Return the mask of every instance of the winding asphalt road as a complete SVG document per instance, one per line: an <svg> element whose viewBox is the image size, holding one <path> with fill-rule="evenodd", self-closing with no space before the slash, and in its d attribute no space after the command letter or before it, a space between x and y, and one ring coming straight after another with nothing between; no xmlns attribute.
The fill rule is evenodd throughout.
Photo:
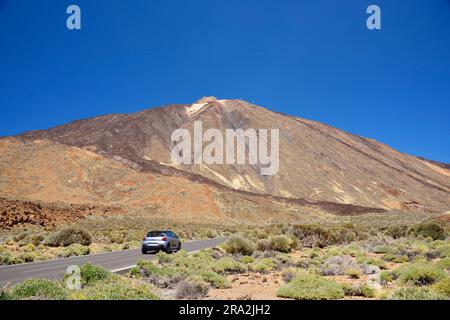
<svg viewBox="0 0 450 320"><path fill-rule="evenodd" d="M125 272L134 266L138 260L145 259L154 259L155 255L149 254L143 255L140 249L132 249L115 252L95 254L40 262L6 266L0 266L0 287L7 285L12 285L27 279L60 279L70 265L81 265L87 263L91 263L105 268L110 271L119 273ZM189 252L194 252L204 248L208 248L216 246L226 240L225 238L212 239L192 241L183 243L182 248Z"/></svg>

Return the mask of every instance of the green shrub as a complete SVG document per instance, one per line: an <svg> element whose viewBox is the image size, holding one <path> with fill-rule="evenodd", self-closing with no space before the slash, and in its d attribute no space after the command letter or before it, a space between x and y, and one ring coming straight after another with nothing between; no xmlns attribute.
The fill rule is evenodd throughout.
<svg viewBox="0 0 450 320"><path fill-rule="evenodd" d="M435 249L440 252L440 256L441 258L450 257L450 245L448 244L446 245L440 246Z"/></svg>
<svg viewBox="0 0 450 320"><path fill-rule="evenodd" d="M215 230L209 229L208 229L205 235L207 236L205 237L212 239L210 238L214 238L218 236L218 234Z"/></svg>
<svg viewBox="0 0 450 320"><path fill-rule="evenodd" d="M397 257L395 254L389 253L387 253L383 255L382 258L384 260L389 262L393 262Z"/></svg>
<svg viewBox="0 0 450 320"><path fill-rule="evenodd" d="M405 265L393 271L398 278L400 283L412 285L429 285L434 283L444 278L445 278L445 272L437 267L433 265L420 262Z"/></svg>
<svg viewBox="0 0 450 320"><path fill-rule="evenodd" d="M295 264L294 261L290 255L286 253L276 253L273 259L278 266L286 267L291 266Z"/></svg>
<svg viewBox="0 0 450 320"><path fill-rule="evenodd" d="M150 286L146 284L138 284L123 280L121 281L105 281L97 282L80 290L75 290L71 291L69 298L75 300L157 300L158 298L151 290Z"/></svg>
<svg viewBox="0 0 450 320"><path fill-rule="evenodd" d="M393 252L393 248L389 246L383 245L381 246L379 246L374 249L374 253L379 254L386 254L391 253Z"/></svg>
<svg viewBox="0 0 450 320"><path fill-rule="evenodd" d="M245 256L241 258L241 262L245 264L248 264L254 262L254 261L253 257L249 256Z"/></svg>
<svg viewBox="0 0 450 320"><path fill-rule="evenodd" d="M19 245L24 245L31 244L35 246L39 245L45 238L45 234L43 233L35 233L29 232L24 234L26 234L26 236L19 241Z"/></svg>
<svg viewBox="0 0 450 320"><path fill-rule="evenodd" d="M119 244L123 244L124 240L125 236L126 238L126 233L122 231L114 230L108 233L107 232L107 237L108 237L110 242L112 243Z"/></svg>
<svg viewBox="0 0 450 320"><path fill-rule="evenodd" d="M62 246L66 247L72 244L80 244L84 246L89 246L92 242L92 237L89 232L81 228L69 227L70 228L65 228L55 232L51 234L44 240L44 244L49 246L56 247Z"/></svg>
<svg viewBox="0 0 450 320"><path fill-rule="evenodd" d="M160 263L169 263L173 261L173 256L163 251L159 251L156 255L157 259Z"/></svg>
<svg viewBox="0 0 450 320"><path fill-rule="evenodd" d="M229 272L231 273L240 272L245 270L245 267L239 262L229 257L224 257L214 263L213 268L213 270L219 273Z"/></svg>
<svg viewBox="0 0 450 320"><path fill-rule="evenodd" d="M413 252L414 253L419 254L423 254L429 251L429 244L425 241L424 241L417 240L412 243L411 248Z"/></svg>
<svg viewBox="0 0 450 320"><path fill-rule="evenodd" d="M397 239L405 237L407 235L408 227L404 225L398 225L400 226L394 225L396 226L391 226L384 230L384 233L389 236L390 236L395 239Z"/></svg>
<svg viewBox="0 0 450 320"><path fill-rule="evenodd" d="M296 267L303 269L308 269L312 262L310 259L306 258L300 258L295 264Z"/></svg>
<svg viewBox="0 0 450 320"><path fill-rule="evenodd" d="M24 262L28 263L33 262L37 260L37 254L32 252L22 252L24 253L20 253L16 258L16 262L19 261L21 261L18 263Z"/></svg>
<svg viewBox="0 0 450 320"><path fill-rule="evenodd" d="M444 258L437 262L436 265L439 268L443 270L450 270L450 257L448 258Z"/></svg>
<svg viewBox="0 0 450 320"><path fill-rule="evenodd" d="M362 273L360 269L353 268L345 270L345 275L349 276L351 278L355 279L359 279L361 277Z"/></svg>
<svg viewBox="0 0 450 320"><path fill-rule="evenodd" d="M342 253L349 256L355 257L363 255L363 253L360 247L356 244L350 244L341 249Z"/></svg>
<svg viewBox="0 0 450 320"><path fill-rule="evenodd" d="M0 265L9 265L14 264L14 259L13 254L12 256L9 252L5 252L0 254Z"/></svg>
<svg viewBox="0 0 450 320"><path fill-rule="evenodd" d="M323 256L324 259L327 259L333 256L339 256L344 255L344 254L340 248L333 247L329 247L325 254Z"/></svg>
<svg viewBox="0 0 450 320"><path fill-rule="evenodd" d="M131 268L128 273L130 276L134 278L142 276L141 275L141 269L139 267L135 266Z"/></svg>
<svg viewBox="0 0 450 320"><path fill-rule="evenodd" d="M163 274L162 270L155 265L152 261L146 260L139 260L136 266L137 270L132 271L136 273L139 272L139 275L141 271L143 271L144 275L148 276L151 275L157 275L159 276Z"/></svg>
<svg viewBox="0 0 450 320"><path fill-rule="evenodd" d="M214 287L219 289L230 288L231 286L228 280L224 277L215 272L211 271L204 271L199 274L199 275L203 280L204 281L214 286Z"/></svg>
<svg viewBox="0 0 450 320"><path fill-rule="evenodd" d="M20 299L39 298L37 299L54 300L52 299L62 300L66 298L66 291L60 283L56 281L41 279L29 279L31 280L26 280L12 287L8 294L10 298L16 300Z"/></svg>
<svg viewBox="0 0 450 320"><path fill-rule="evenodd" d="M250 265L250 269L253 271L258 272L267 272L272 270L275 269L276 265L275 261L271 258L261 258L263 259L258 259L253 263Z"/></svg>
<svg viewBox="0 0 450 320"><path fill-rule="evenodd" d="M433 249L437 249L438 248L446 245L445 241L441 240L436 240L432 242L431 245L431 246Z"/></svg>
<svg viewBox="0 0 450 320"><path fill-rule="evenodd" d="M367 298L374 298L376 294L374 288L370 287L368 284L364 283L360 288L362 295L363 296Z"/></svg>
<svg viewBox="0 0 450 320"><path fill-rule="evenodd" d="M241 237L235 237L237 236L230 238L223 246L224 249L227 253L234 254L250 255L256 250L255 246L252 241L249 240Z"/></svg>
<svg viewBox="0 0 450 320"><path fill-rule="evenodd" d="M353 286L347 283L342 283L344 284L341 284L342 289L343 289L345 297L346 296L354 296L354 293Z"/></svg>
<svg viewBox="0 0 450 320"><path fill-rule="evenodd" d="M88 285L94 282L101 280L105 280L110 279L117 276L112 273L106 270L101 267L93 265L88 263L89 264L85 264L80 267L80 272L81 278L83 285Z"/></svg>
<svg viewBox="0 0 450 320"><path fill-rule="evenodd" d="M416 236L416 237L421 236L425 238L430 237L434 240L444 240L446 237L446 233L444 229L439 225L437 223L431 222L427 222L429 223L424 223L412 226L408 229L407 233Z"/></svg>
<svg viewBox="0 0 450 320"><path fill-rule="evenodd" d="M26 252L31 252L35 250L36 250L36 246L34 244L30 243L26 244L26 245L22 247L22 250Z"/></svg>
<svg viewBox="0 0 450 320"><path fill-rule="evenodd" d="M392 300L439 300L444 298L442 296L432 291L427 287L402 287L404 288L399 288L387 296L387 299Z"/></svg>
<svg viewBox="0 0 450 320"><path fill-rule="evenodd" d="M362 257L357 257L356 262L359 264L364 264L373 265L378 267L381 269L386 269L387 267L386 263L381 259L371 257L361 256Z"/></svg>
<svg viewBox="0 0 450 320"><path fill-rule="evenodd" d="M395 260L394 258L393 262L398 263L405 263L409 261L408 256L404 255L399 256L395 257Z"/></svg>
<svg viewBox="0 0 450 320"><path fill-rule="evenodd" d="M434 284L431 288L432 290L438 294L446 297L447 299L450 298L450 277L448 277Z"/></svg>
<svg viewBox="0 0 450 320"><path fill-rule="evenodd" d="M388 253L382 256L382 258L386 261L397 263L405 263L409 261L409 260L408 256L404 255L398 255L390 253Z"/></svg>
<svg viewBox="0 0 450 320"><path fill-rule="evenodd" d="M275 236L270 236L268 240L270 249L277 251L284 252L286 253L291 252L292 249L295 249L294 245L295 245L294 241L289 237L284 235L277 235Z"/></svg>
<svg viewBox="0 0 450 320"><path fill-rule="evenodd" d="M388 283L393 281L394 280L394 276L391 272L387 271L382 271L380 274L380 279L382 283Z"/></svg>
<svg viewBox="0 0 450 320"><path fill-rule="evenodd" d="M302 300L321 300L340 299L344 297L344 291L341 285L332 280L327 279L316 275L306 274L304 275L300 275L281 287L277 292L277 296L287 298Z"/></svg>
<svg viewBox="0 0 450 320"><path fill-rule="evenodd" d="M63 249L62 250L62 251L58 253L58 257L63 258L69 257L72 256L79 256L86 255L90 254L90 247L88 246L84 246L80 244L74 243L76 244L71 244L70 246Z"/></svg>

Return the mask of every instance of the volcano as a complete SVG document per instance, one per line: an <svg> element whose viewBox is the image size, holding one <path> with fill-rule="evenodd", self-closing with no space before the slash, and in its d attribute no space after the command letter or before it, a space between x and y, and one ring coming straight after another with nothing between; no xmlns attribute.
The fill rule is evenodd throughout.
<svg viewBox="0 0 450 320"><path fill-rule="evenodd" d="M257 219L259 209L270 215L296 206L340 214L360 212L398 210L408 212L443 212L450 209L450 172L449 165L402 153L380 142L352 134L318 122L280 113L240 100L222 100L212 97L205 97L191 104L168 105L130 114L112 114L77 121L49 129L27 132L17 136L0 139L0 196L48 202L62 202L82 204L97 203L107 206L120 205L131 208L157 208L168 214L185 210L191 215L201 214L208 217L249 212ZM204 130L212 128L224 132L228 129L256 129L279 129L279 169L276 175L262 176L259 163L233 164L182 164L172 161L171 152L174 145L171 137L174 130L185 129L193 134L195 121L201 121Z"/></svg>

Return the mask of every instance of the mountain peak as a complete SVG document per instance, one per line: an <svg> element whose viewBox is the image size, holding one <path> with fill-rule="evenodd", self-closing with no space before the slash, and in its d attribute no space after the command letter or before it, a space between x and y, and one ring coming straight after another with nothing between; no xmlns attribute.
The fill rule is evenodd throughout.
<svg viewBox="0 0 450 320"><path fill-rule="evenodd" d="M203 97L194 103L197 104L208 103L220 101L215 97L213 96L207 96Z"/></svg>

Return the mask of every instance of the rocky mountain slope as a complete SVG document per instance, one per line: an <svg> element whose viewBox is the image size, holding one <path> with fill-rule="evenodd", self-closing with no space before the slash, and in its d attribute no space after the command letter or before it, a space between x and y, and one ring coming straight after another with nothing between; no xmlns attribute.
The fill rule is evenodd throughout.
<svg viewBox="0 0 450 320"><path fill-rule="evenodd" d="M36 144L35 148L40 149L39 143L64 148L72 147L71 152L85 152L79 159L101 157L103 164L77 164L80 170L69 175L65 169L60 170L68 177L58 182L66 188L81 190L76 199L56 198L52 190L58 188L49 181L45 183L45 190L36 190L34 195L48 193L49 199L74 202L83 201L99 201L108 204L116 202L118 193L123 197L119 202L128 205L155 205L155 200L145 192L162 186L153 181L164 181L166 201L160 201L165 205L173 199L171 193L177 184L191 181L204 197L200 200L188 199L185 204L198 201L198 210L213 203L205 190L217 190L242 197L251 197L255 194L270 195L274 197L257 198L273 202L277 197L282 201L319 203L326 202L328 207L345 205L392 210L433 212L445 211L450 208L450 171L447 165L433 162L399 152L379 142L351 134L318 122L282 114L239 100L219 100L208 96L192 104L167 106L130 114L115 114L77 121L47 130L28 132L16 138L18 144ZM203 128L232 129L280 129L280 162L278 175L270 176L260 176L260 165L176 165L171 158L171 133L178 128L185 128L192 132L194 120L203 122ZM30 163L30 181L22 182L17 186L8 182L8 194L24 195L23 189L49 177L43 177L38 163ZM81 185L74 184L75 176L92 175L88 183ZM92 192L92 182L105 181L105 190ZM12 150L10 156L11 166L20 164ZM61 166L65 158L54 161L53 166ZM115 171L117 166L128 168L119 174ZM36 161L42 156L54 157L54 155L34 155ZM1 171L1 180L5 181L6 172ZM133 197L128 197L130 189L134 190ZM223 212L219 207L211 211ZM133 185L126 185L131 180ZM0 155L4 157L5 150Z"/></svg>
<svg viewBox="0 0 450 320"><path fill-rule="evenodd" d="M81 148L65 145L46 140L22 141L16 138L0 138L0 227L5 228L26 224L37 224L47 226L69 222L91 215L125 215L129 214L148 215L171 218L184 222L245 223L312 219L319 215L323 218L329 215L353 215L371 212L380 212L380 209L320 201L316 202L303 199L292 199L267 195L261 195L233 189L198 175L172 170L162 170L163 166L149 165L141 169L136 169L136 164L120 158L109 158ZM146 166L147 161L137 166Z"/></svg>

